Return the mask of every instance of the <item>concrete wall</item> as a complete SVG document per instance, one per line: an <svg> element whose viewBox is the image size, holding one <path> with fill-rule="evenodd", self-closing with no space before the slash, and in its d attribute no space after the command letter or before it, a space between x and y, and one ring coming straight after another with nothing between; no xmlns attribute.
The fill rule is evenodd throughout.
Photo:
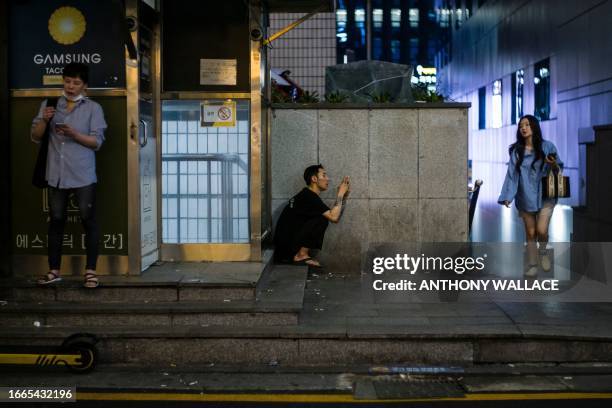
<svg viewBox="0 0 612 408"><path fill-rule="evenodd" d="M470 157L473 161L473 176L484 180L478 205L493 207L501 189L508 159L508 146L515 140L516 126L511 123L511 106L510 75L522 68L525 72L524 101L524 113L534 113L534 63L550 57L551 86L550 91L551 111L550 120L542 122L543 137L556 143L561 158L565 163L566 174L571 178L572 197L560 202L569 205L578 205L579 178L578 135L580 128L612 123L612 44L609 27L612 20L612 1L590 0L579 1L567 0L491 0L484 3L462 27L453 33L451 62L439 71L439 81L442 85L442 91L457 101L471 102L473 107L470 112ZM491 84L499 78L503 83L502 98L503 124L502 128L491 128ZM487 129L478 130L478 87L487 86Z"/></svg>
<svg viewBox="0 0 612 408"><path fill-rule="evenodd" d="M435 242L466 241L468 233L467 170L467 104L432 104L430 108L425 105L411 105L401 108L339 108L335 105L313 108L295 109L295 105L278 105L272 109L271 137L272 195L272 209L275 222L287 200L304 187L303 172L308 165L320 163L328 170L333 187L321 195L329 206L335 199L335 188L345 174L352 179L352 192L343 217L338 224L329 225L320 259L332 270L359 271L362 253L373 243Z"/></svg>

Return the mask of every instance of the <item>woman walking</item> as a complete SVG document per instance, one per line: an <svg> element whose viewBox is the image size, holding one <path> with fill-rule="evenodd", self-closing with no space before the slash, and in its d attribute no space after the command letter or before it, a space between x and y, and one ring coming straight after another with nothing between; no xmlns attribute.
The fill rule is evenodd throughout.
<svg viewBox="0 0 612 408"><path fill-rule="evenodd" d="M542 178L546 176L551 169L556 171L563 165L557 156L557 149L553 143L543 139L539 122L533 115L525 115L520 119L516 135L516 142L511 145L509 149L510 158L507 172L498 203L502 204L509 208L511 202L515 199L516 206L524 223L527 242L528 263L524 274L528 277L536 277L538 270L538 242L540 255L539 263L543 271L550 271L552 264L546 252L549 225L557 199L542 199Z"/></svg>

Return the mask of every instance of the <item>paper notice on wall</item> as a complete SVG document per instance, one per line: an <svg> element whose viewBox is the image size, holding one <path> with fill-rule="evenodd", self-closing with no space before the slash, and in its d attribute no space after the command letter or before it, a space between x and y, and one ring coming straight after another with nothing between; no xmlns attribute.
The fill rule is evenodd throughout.
<svg viewBox="0 0 612 408"><path fill-rule="evenodd" d="M200 85L237 85L237 59L200 59Z"/></svg>

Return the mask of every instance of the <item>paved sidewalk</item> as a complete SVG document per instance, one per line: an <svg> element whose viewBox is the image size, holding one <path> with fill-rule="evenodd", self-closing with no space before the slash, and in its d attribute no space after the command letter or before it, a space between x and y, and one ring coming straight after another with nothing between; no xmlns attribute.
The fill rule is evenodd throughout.
<svg viewBox="0 0 612 408"><path fill-rule="evenodd" d="M33 299L20 310L10 302L0 307L9 323L0 335L5 345L40 344L58 345L72 333L92 333L99 339L100 361L107 364L139 363L144 365L183 364L224 364L265 365L274 363L283 367L338 367L356 364L385 365L399 364L441 366L455 365L465 367L498 363L573 363L612 362L612 303L510 302L492 301L482 294L456 297L451 293L376 292L372 287L373 274L343 274L312 270L302 267L276 265L258 282L231 282L231 287L206 282L204 275L197 278L201 282L167 285L161 275L146 284L137 281L104 285L95 292L65 287L33 292L40 296L50 293L60 313L48 313L41 325L34 324L45 305ZM71 295L80 301L67 301L66 296ZM216 303L204 302L213 295Z"/></svg>
<svg viewBox="0 0 612 408"><path fill-rule="evenodd" d="M436 299L437 295L420 297L409 292L376 292L371 288L372 277L367 275L328 273L310 270L308 275L300 324L306 326L331 326L348 332L361 331L371 333L396 333L465 335L470 333L477 334L520 336L529 336L533 335L549 337L612 339L612 303L528 302L510 302L490 301L477 297L472 300L462 298L457 301Z"/></svg>

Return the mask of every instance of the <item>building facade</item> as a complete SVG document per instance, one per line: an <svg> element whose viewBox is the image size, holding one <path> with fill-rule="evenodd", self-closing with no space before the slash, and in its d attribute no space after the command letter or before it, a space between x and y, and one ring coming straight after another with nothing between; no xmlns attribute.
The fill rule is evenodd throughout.
<svg viewBox="0 0 612 408"><path fill-rule="evenodd" d="M452 17L447 1L433 0L338 0L336 13L337 21L337 63L343 63L370 59L412 65L433 66L436 54L449 40ZM460 16L454 21L463 21L463 16L469 16L470 10L459 7L455 12Z"/></svg>
<svg viewBox="0 0 612 408"><path fill-rule="evenodd" d="M472 0L453 2L446 0L337 0L335 13L318 13L312 18L273 42L269 51L271 69L291 71L291 76L304 90L317 91L321 97L324 93L326 66L364 60L374 60L405 64L414 66L434 67L438 58L444 59L449 53L449 42L452 29L460 27L472 14ZM270 35L276 32L304 15L298 13L270 13ZM435 89L434 75L428 84Z"/></svg>
<svg viewBox="0 0 612 408"><path fill-rule="evenodd" d="M453 31L449 54L438 58L438 84L441 91L455 101L472 102L469 121L470 135L469 155L472 162L472 175L485 181L480 196L482 207L495 206L506 173L509 145L516 140L517 120L524 114L533 114L540 119L544 138L554 142L565 165L565 174L570 176L572 196L560 202L573 207L580 204L579 189L585 175L579 173L579 133L594 126L612 123L612 46L608 27L612 17L612 1L607 1L497 0L481 2L472 17L460 28Z"/></svg>

